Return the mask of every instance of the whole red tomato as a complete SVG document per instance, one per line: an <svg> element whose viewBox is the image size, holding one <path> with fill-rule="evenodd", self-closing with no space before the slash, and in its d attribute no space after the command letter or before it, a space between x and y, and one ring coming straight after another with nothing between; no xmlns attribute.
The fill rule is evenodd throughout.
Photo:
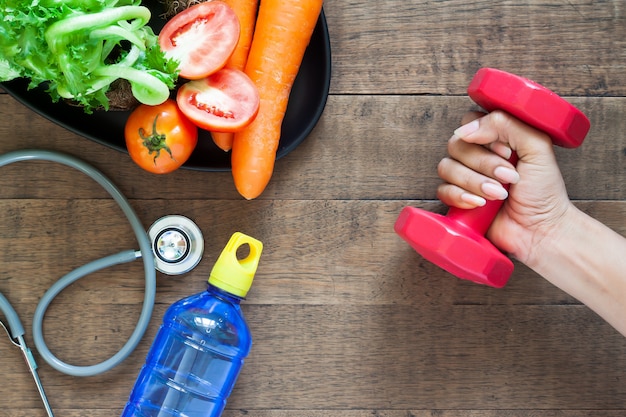
<svg viewBox="0 0 626 417"><path fill-rule="evenodd" d="M156 174L164 174L174 171L187 161L196 146L198 137L198 129L179 109L175 101L170 99L157 106L140 105L131 113L125 124L125 137L127 149L132 160L143 169Z"/></svg>

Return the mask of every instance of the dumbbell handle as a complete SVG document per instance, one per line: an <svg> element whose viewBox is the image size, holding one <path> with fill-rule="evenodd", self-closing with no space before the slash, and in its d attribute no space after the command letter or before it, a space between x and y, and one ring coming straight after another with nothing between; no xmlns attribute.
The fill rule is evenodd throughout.
<svg viewBox="0 0 626 417"><path fill-rule="evenodd" d="M503 204L505 200L487 200L483 206L470 209L463 209L455 207L450 207L446 216L450 219L464 226L481 235L485 235ZM517 154L514 151L508 161L515 166L518 160ZM503 184L503 187L508 191L510 184Z"/></svg>

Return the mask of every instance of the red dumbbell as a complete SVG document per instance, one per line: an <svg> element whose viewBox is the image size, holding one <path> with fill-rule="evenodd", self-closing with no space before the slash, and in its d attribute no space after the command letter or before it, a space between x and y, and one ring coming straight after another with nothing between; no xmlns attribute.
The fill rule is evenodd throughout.
<svg viewBox="0 0 626 417"><path fill-rule="evenodd" d="M513 271L513 262L484 237L504 201L489 201L484 206L469 210L451 207L445 216L412 207L405 207L396 221L394 228L396 232L426 259L460 278L495 287L504 287ZM573 149L581 145L590 127L590 122L584 114L572 105L548 89L530 80L502 71L490 68L482 68L475 75L468 88L468 95L486 111L502 110L549 135L555 145ZM515 164L518 156L514 155L509 160Z"/></svg>

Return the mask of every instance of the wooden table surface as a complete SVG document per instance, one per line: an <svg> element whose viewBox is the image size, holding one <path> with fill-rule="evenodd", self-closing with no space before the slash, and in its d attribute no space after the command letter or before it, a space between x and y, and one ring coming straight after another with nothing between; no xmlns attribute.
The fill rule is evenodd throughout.
<svg viewBox="0 0 626 417"><path fill-rule="evenodd" d="M580 208L626 236L626 4L622 1L558 0L327 1L325 6L332 47L332 82L325 112L313 132L298 148L277 163L273 181L260 198L247 202L236 193L230 174L181 170L166 176L154 176L136 168L127 155L82 138L32 112L6 93L0 94L0 152L33 147L63 151L85 159L110 177L130 200L146 227L165 214L182 214L195 220L205 235L206 250L203 260L193 272L175 278L158 274L157 302L149 330L135 352L117 368L98 376L83 378L60 374L38 356L41 379L57 416L117 417L125 403L165 309L176 300L202 290L213 263L233 231L241 231L264 241L265 248L255 282L243 306L255 343L225 411L226 417L491 416L623 416L626 411L626 340L590 310L519 263L505 289L488 288L457 279L422 259L393 232L393 223L407 204L443 213L446 208L436 200L436 164L445 154L446 142L465 111L474 107L464 91L476 70L488 65L532 78L566 98L589 116L593 127L581 149L556 151L571 197ZM59 277L85 262L136 245L128 225L112 199L92 181L58 164L33 161L4 167L0 176L1 242L0 291L11 301L24 322L30 347L33 312L40 297ZM107 359L124 344L138 318L143 292L142 265L138 262L97 273L65 290L52 304L44 320L46 341L58 358L80 366ZM19 350L4 335L0 339L0 415L14 417L45 416L42 405Z"/></svg>

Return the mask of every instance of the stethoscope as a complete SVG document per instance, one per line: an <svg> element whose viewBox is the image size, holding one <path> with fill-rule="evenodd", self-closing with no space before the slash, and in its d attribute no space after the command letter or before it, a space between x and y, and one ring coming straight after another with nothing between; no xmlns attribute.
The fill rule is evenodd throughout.
<svg viewBox="0 0 626 417"><path fill-rule="evenodd" d="M33 319L33 339L40 356L51 366L61 372L75 376L92 376L108 371L126 359L136 347L142 338L149 323L154 305L156 289L156 270L172 276L190 271L200 262L204 248L203 236L197 225L184 216L175 215L162 217L153 224L147 232L128 201L114 184L97 169L79 159L59 152L43 150L21 150L0 155L0 167L19 161L40 160L55 162L71 167L89 176L104 188L118 204L130 223L139 245L140 250L126 250L91 262L78 268L62 277L47 290L36 307ZM136 327L124 346L110 358L98 364L87 366L77 366L68 364L58 359L48 348L44 340L42 328L44 315L52 300L65 288L81 278L104 268L133 261L141 257L144 265L145 291L141 312ZM24 337L24 328L15 310L4 296L0 292L0 309L9 324L5 326L0 320L0 325L5 328L13 344L20 348L30 372L34 379L48 416L53 417L53 413L37 372L37 365L31 350L27 346Z"/></svg>

